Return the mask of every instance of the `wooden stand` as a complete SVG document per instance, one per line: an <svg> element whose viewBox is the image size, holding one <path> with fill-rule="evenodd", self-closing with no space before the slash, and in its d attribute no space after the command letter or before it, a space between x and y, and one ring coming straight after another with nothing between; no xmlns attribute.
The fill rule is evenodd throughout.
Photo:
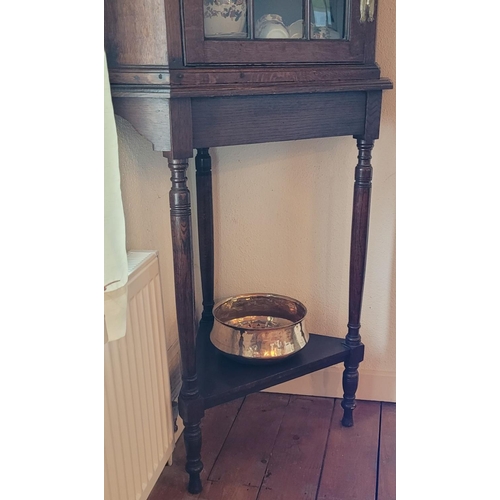
<svg viewBox="0 0 500 500"><path fill-rule="evenodd" d="M240 144L249 125L242 118L250 105L255 109L263 108L260 125L252 130L253 142L267 142L270 131L264 126L274 119L265 113L269 96L248 96L208 99L157 100L144 106L140 116L145 116L164 106L168 109L172 123L176 123L175 132L169 135L169 151L164 151L171 173L170 205L177 318L182 362L182 387L179 398L179 412L185 426L184 436L187 453L186 471L189 475L188 492L199 493L202 489L200 474L202 470L200 423L206 409L338 363L344 363L343 384L343 426L352 426L358 380L358 367L364 356L364 346L359 332L367 248L371 184L372 178L371 153L378 132L382 91L361 90L323 94L299 94L292 96L272 96L274 100L293 97L296 108L309 109L322 105L324 114L338 117L328 122L313 121L306 131L295 121L287 128L272 128L273 140L285 140L307 136L342 135L357 132L358 162L355 169L350 264L349 317L346 338L311 334L309 344L294 357L274 365L254 366L235 363L219 353L208 339L213 324L214 286L214 248L211 169L212 163L207 144L212 136L216 145ZM193 156L193 148L197 148L196 163L197 200L203 311L199 327L195 317L192 236L190 192L187 187L188 158ZM125 98L115 98L115 109L139 128L142 123L131 112L131 102ZM242 111L242 116L226 114L225 98ZM183 113L191 114L192 121L172 118ZM207 116L211 116L211 126L198 129ZM285 118L276 112L274 118L279 122Z"/></svg>
<svg viewBox="0 0 500 500"><path fill-rule="evenodd" d="M344 412L342 424L348 427L353 426L353 411L355 407L355 395L358 384L358 367L363 358L364 349L359 332L367 247L372 169L370 162L373 139L357 138L359 152L355 175L352 227L348 331L345 339L311 334L310 341L300 353L286 361L273 365L259 366L238 364L224 357L210 342L209 337L213 322L212 308L214 304L214 259L211 175L211 160L208 148L200 148L196 157L200 257L203 298L203 313L195 342L196 331L194 313L193 265L192 256L190 195L186 185L187 159L169 159L169 166L172 172L172 188L170 194L171 220L177 312L183 371L182 375L183 383L180 395L179 410L185 426L184 436L187 453L186 470L190 477L188 489L190 493L199 493L202 488L200 477L203 466L201 459L201 438L200 423L206 409L256 391L264 389L334 364L344 362L343 386L344 390L342 405Z"/></svg>
<svg viewBox="0 0 500 500"><path fill-rule="evenodd" d="M183 381L179 399L179 412L184 422L189 492L198 494L202 488L200 477L202 469L200 424L205 409L339 363L344 363L343 386L343 426L352 426L359 365L363 359L364 349L359 331L366 258L372 172L371 151L379 133L382 91L393 87L390 81L380 77L380 70L375 62L375 11L366 12L367 5L359 0L345 0L344 37L340 40L313 40L310 22L311 0L304 0L305 34L302 40L256 40L252 30L254 1L248 1L250 31L247 39L212 39L204 36L203 2L197 0L149 0L145 4L132 0L105 0L106 47L115 113L126 119L160 151L167 157L171 175L170 203L176 303ZM350 264L349 315L347 335L343 337L312 335L308 344L296 355L278 364L262 366L241 365L225 358L210 344L209 335L213 324L214 286L214 250L210 148L214 147L348 135L356 138L359 154L355 174ZM195 148L199 245L203 304L203 313L198 327L195 314L190 192L187 187L186 170Z"/></svg>

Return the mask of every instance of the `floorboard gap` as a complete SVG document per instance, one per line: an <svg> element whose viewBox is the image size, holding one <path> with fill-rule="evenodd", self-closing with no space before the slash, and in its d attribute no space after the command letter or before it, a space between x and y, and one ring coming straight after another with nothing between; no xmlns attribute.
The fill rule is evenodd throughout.
<svg viewBox="0 0 500 500"><path fill-rule="evenodd" d="M241 403L237 410L234 418L221 446L214 461L213 462L211 467L209 471L207 469L206 473L207 472L206 480L208 483L208 479L221 453L233 427L236 421L240 411L246 399L246 395L242 399ZM200 453L203 453L203 442L202 445L202 452Z"/></svg>
<svg viewBox="0 0 500 500"><path fill-rule="evenodd" d="M337 398L335 398L334 403L332 407L332 411L329 424L327 436L325 443L325 447L324 447L322 460L319 478L315 497L315 500L317 500L319 493L322 478L324 466L325 459L331 430L333 420L333 416L336 405L339 404Z"/></svg>
<svg viewBox="0 0 500 500"><path fill-rule="evenodd" d="M257 493L256 500L258 500L261 490L263 484L267 474L269 465L271 459L275 444L279 434L283 421L285 415L291 399L291 395L288 395L288 401L282 416L278 430L274 439L273 446L270 453L262 479Z"/></svg>
<svg viewBox="0 0 500 500"><path fill-rule="evenodd" d="M381 443L381 439L382 417L382 401L380 404L379 424L378 443L377 461L376 474L375 500L378 500L379 487L380 467L380 459Z"/></svg>

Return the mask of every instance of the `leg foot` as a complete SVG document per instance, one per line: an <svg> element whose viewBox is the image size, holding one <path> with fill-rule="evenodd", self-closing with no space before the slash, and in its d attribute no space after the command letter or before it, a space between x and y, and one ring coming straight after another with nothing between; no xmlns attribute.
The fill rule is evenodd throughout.
<svg viewBox="0 0 500 500"><path fill-rule="evenodd" d="M353 420L353 411L356 406L355 397L359 377L358 370L359 363L351 364L345 363L345 369L343 375L343 387L344 391L343 398L341 405L344 410L344 414L342 420L342 425L345 427L352 427L354 423Z"/></svg>
<svg viewBox="0 0 500 500"><path fill-rule="evenodd" d="M202 485L201 481L200 476L199 474L195 475L190 475L188 486L188 492L191 494L197 494L201 493L202 489Z"/></svg>
<svg viewBox="0 0 500 500"><path fill-rule="evenodd" d="M185 423L184 438L187 455L187 460L185 470L189 475L188 492L192 494L199 494L202 490L202 485L200 475L203 469L203 464L201 460L201 435L200 422L195 424Z"/></svg>
<svg viewBox="0 0 500 500"><path fill-rule="evenodd" d="M351 427L354 425L352 413L353 409L348 409L344 408L344 414L341 422L343 427Z"/></svg>

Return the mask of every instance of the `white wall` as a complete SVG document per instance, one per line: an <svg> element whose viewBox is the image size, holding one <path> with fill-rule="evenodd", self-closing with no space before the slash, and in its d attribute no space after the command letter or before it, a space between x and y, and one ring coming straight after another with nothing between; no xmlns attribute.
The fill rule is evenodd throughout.
<svg viewBox="0 0 500 500"><path fill-rule="evenodd" d="M344 137L212 149L216 259L215 264L215 300L235 294L259 291L267 291L293 296L305 303L308 309L307 325L311 332L344 336L346 331L348 304L348 269L353 180L357 151L354 138ZM361 332L367 350L360 371L359 399L395 401L395 90L384 92L381 133L373 152L374 173L369 247ZM159 249L170 367L178 366L169 220L168 193L170 185L167 161L123 119L117 116L122 180L122 189L127 229L127 249ZM395 0L381 0L379 4L377 56L383 75L395 81ZM341 397L341 367L336 366L285 384L272 390ZM195 199L194 160L191 160L188 174L193 203L193 215L196 220ZM201 302L198 265L196 261L198 312ZM193 235L197 245L196 230Z"/></svg>

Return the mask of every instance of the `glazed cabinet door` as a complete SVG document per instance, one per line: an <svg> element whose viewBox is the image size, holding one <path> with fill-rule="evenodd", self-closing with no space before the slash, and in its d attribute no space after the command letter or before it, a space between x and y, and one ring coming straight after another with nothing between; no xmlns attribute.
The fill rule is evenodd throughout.
<svg viewBox="0 0 500 500"><path fill-rule="evenodd" d="M224 64L313 63L371 63L372 52L371 48L375 40L375 0L182 0L184 49L186 65Z"/></svg>

